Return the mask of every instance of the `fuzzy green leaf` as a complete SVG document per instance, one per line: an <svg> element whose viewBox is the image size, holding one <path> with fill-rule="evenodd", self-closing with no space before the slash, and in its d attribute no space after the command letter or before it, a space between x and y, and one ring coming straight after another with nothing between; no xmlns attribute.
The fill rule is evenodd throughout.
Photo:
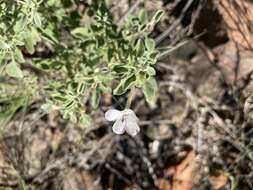
<svg viewBox="0 0 253 190"><path fill-rule="evenodd" d="M21 51L19 48L16 48L14 53L14 57L16 61L20 63L24 63L25 61L25 60Z"/></svg>
<svg viewBox="0 0 253 190"><path fill-rule="evenodd" d="M34 44L34 40L32 35L30 34L26 34L24 38L25 44L25 46L27 50L30 54L33 54L35 51Z"/></svg>
<svg viewBox="0 0 253 190"><path fill-rule="evenodd" d="M97 109L100 101L101 96L100 91L97 87L92 93L91 104L92 102L92 107L96 109L96 107Z"/></svg>
<svg viewBox="0 0 253 190"><path fill-rule="evenodd" d="M133 86L136 81L136 77L134 74L125 79L121 81L118 85L114 90L113 93L116 95L121 95L123 94L129 89Z"/></svg>
<svg viewBox="0 0 253 190"><path fill-rule="evenodd" d="M162 10L158 10L155 14L153 18L153 19L156 23L159 22L164 13Z"/></svg>
<svg viewBox="0 0 253 190"><path fill-rule="evenodd" d="M148 21L148 14L147 10L143 9L142 9L139 14L138 16L142 24L146 24Z"/></svg>
<svg viewBox="0 0 253 190"><path fill-rule="evenodd" d="M147 66L147 70L146 70L148 75L151 76L155 76L156 72L154 68L149 66L148 68Z"/></svg>
<svg viewBox="0 0 253 190"><path fill-rule="evenodd" d="M155 48L155 41L153 39L147 38L145 40L145 45L148 51L153 51Z"/></svg>
<svg viewBox="0 0 253 190"><path fill-rule="evenodd" d="M5 69L7 74L12 77L19 78L23 78L23 73L19 67L18 67L17 63L16 63L13 61L7 65Z"/></svg>
<svg viewBox="0 0 253 190"><path fill-rule="evenodd" d="M55 36L54 32L48 28L46 28L46 29L42 31L42 37L48 41L54 44L55 44L59 43Z"/></svg>
<svg viewBox="0 0 253 190"><path fill-rule="evenodd" d="M34 22L37 27L41 28L42 24L40 15L38 14L40 13L35 12L34 15L33 20L34 18Z"/></svg>
<svg viewBox="0 0 253 190"><path fill-rule="evenodd" d="M141 39L140 38L137 42L136 46L135 47L136 52L137 56L141 56L143 53L145 49L144 45Z"/></svg>
<svg viewBox="0 0 253 190"><path fill-rule="evenodd" d="M147 102L152 106L156 105L155 104L156 98L157 84L155 78L151 77L153 78L150 78L144 83L142 88Z"/></svg>
<svg viewBox="0 0 253 190"><path fill-rule="evenodd" d="M83 27L77 27L79 28L75 28L75 29L71 31L71 34L75 36L87 36L89 33L87 28Z"/></svg>
<svg viewBox="0 0 253 190"><path fill-rule="evenodd" d="M87 127L91 124L91 120L90 116L86 114L82 114L80 117L80 121L79 119L82 128Z"/></svg>

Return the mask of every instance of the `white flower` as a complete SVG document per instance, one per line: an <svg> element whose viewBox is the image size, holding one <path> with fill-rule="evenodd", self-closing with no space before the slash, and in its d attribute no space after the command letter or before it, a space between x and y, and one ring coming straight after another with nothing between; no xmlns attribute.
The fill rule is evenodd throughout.
<svg viewBox="0 0 253 190"><path fill-rule="evenodd" d="M112 128L113 132L117 134L122 134L126 131L129 135L134 136L140 131L140 129L138 125L138 119L135 114L131 109L126 109L122 111L121 111L114 109L109 109L105 114L105 119L109 121L115 121L115 122Z"/></svg>

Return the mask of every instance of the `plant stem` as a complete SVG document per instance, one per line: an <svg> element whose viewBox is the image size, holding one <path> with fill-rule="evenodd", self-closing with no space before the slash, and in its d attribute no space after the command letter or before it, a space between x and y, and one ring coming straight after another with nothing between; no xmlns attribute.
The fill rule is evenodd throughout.
<svg viewBox="0 0 253 190"><path fill-rule="evenodd" d="M126 105L126 109L130 108L131 106L132 101L135 94L135 88L134 87L130 89L132 90L130 91Z"/></svg>

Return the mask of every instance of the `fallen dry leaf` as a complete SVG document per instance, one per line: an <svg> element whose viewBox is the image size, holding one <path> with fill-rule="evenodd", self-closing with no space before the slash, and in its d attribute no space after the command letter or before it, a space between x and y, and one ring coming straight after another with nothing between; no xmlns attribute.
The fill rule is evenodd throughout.
<svg viewBox="0 0 253 190"><path fill-rule="evenodd" d="M199 163L198 163L196 154L194 151L190 151L192 152L189 152L185 159L177 166L176 167L176 172L173 178L173 181L172 190L190 190L194 183L196 175L197 177L197 172L199 167Z"/></svg>
<svg viewBox="0 0 253 190"><path fill-rule="evenodd" d="M166 175L168 176L172 176L172 181L168 180L162 179L159 180L159 185L161 189L166 190L190 190L192 187L195 181L198 174L199 164L196 153L193 151L189 151L183 161L176 166L175 167L171 167L166 171Z"/></svg>
<svg viewBox="0 0 253 190"><path fill-rule="evenodd" d="M218 61L218 64L223 72L225 78L227 83L236 85L240 85L253 71L253 52L252 54L253 46L253 35L252 31L253 25L253 4L248 1L244 0L236 1L218 0L214 2L219 11L219 12L223 19L229 40L227 43L218 46L213 49L215 55ZM249 90L253 89L252 84ZM209 56L212 60L213 56Z"/></svg>
<svg viewBox="0 0 253 190"><path fill-rule="evenodd" d="M227 184L228 180L228 176L224 173L220 172L220 174L216 176L209 176L208 179L213 188L213 189L218 190L225 186Z"/></svg>
<svg viewBox="0 0 253 190"><path fill-rule="evenodd" d="M165 190L172 190L172 181L168 179L165 179L168 177L159 179L159 185L160 189ZM170 169L169 167L165 173L166 176L172 176L175 172L175 167L171 167Z"/></svg>
<svg viewBox="0 0 253 190"><path fill-rule="evenodd" d="M13 165L12 165L6 161L6 156L4 154L5 149L3 144L1 142L0 145L0 184L5 185L17 185L18 183L18 172L14 169Z"/></svg>

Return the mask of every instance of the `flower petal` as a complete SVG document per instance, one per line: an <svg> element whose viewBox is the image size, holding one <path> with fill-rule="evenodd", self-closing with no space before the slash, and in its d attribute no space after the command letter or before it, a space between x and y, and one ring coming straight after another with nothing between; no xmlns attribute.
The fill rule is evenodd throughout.
<svg viewBox="0 0 253 190"><path fill-rule="evenodd" d="M114 133L119 134L119 135L124 133L125 132L125 128L124 124L120 118L118 121L117 119L112 128L112 129Z"/></svg>
<svg viewBox="0 0 253 190"><path fill-rule="evenodd" d="M123 110L124 114L135 114L133 110L129 109L125 109Z"/></svg>
<svg viewBox="0 0 253 190"><path fill-rule="evenodd" d="M137 118L135 114L134 115L132 114L130 115L124 115L125 120L130 122L137 123L138 123L139 119Z"/></svg>
<svg viewBox="0 0 253 190"><path fill-rule="evenodd" d="M105 114L105 119L109 121L116 121L116 120L121 118L123 114L122 113L121 111L115 109L112 109L108 110Z"/></svg>
<svg viewBox="0 0 253 190"><path fill-rule="evenodd" d="M126 123L125 129L128 134L132 136L135 136L140 130L139 126L138 126L137 122L133 122L130 120L131 121L127 120Z"/></svg>
<svg viewBox="0 0 253 190"><path fill-rule="evenodd" d="M126 120L130 120L134 122L138 122L139 120L136 115L134 111L130 109L125 109L123 112L124 117L125 115Z"/></svg>

